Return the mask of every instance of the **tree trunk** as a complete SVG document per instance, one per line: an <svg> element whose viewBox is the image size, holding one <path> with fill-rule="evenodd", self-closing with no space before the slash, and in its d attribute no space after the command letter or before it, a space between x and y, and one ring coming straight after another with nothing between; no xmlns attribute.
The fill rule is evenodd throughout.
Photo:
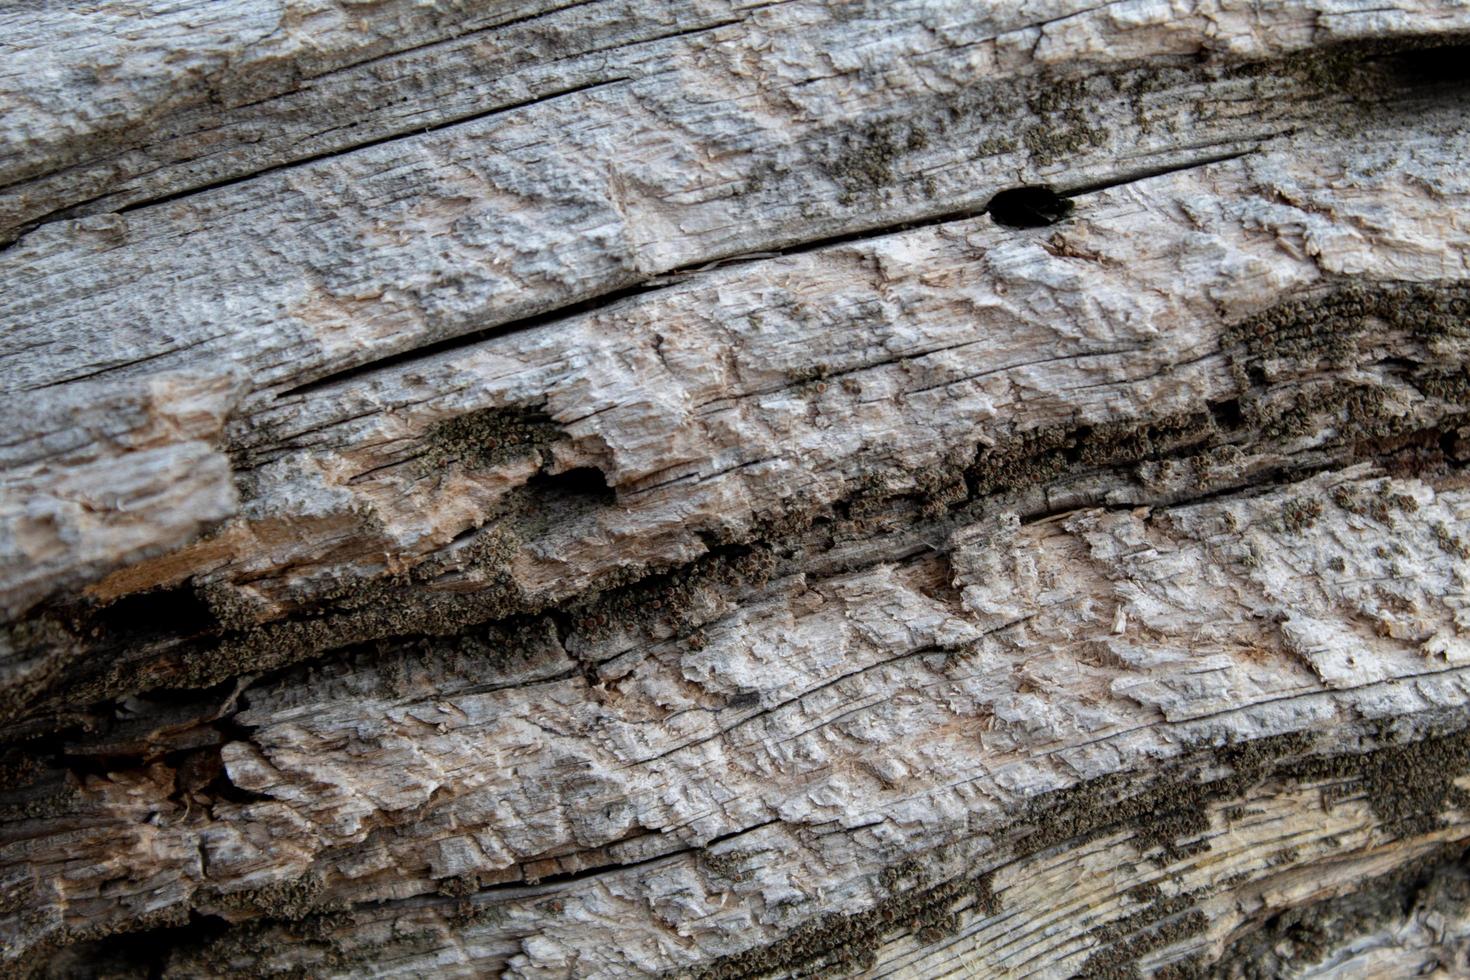
<svg viewBox="0 0 1470 980"><path fill-rule="evenodd" d="M170 2L145 5L21 4L0 13L0 341L6 433L0 450L0 932L6 969L17 976L649 976L1393 976L1470 967L1470 312L1470 9L1414 0L1185 4L630 0Z"/></svg>

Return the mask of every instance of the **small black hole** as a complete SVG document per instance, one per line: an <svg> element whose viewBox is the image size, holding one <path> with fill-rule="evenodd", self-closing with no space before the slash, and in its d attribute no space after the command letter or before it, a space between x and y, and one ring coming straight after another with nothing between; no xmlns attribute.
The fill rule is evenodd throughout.
<svg viewBox="0 0 1470 980"><path fill-rule="evenodd" d="M1059 196L1047 185L1033 185L1009 189L997 193L987 205L987 210L995 222L1007 227L1020 228L1037 228L1055 224L1070 214L1073 208L1073 202Z"/></svg>
<svg viewBox="0 0 1470 980"><path fill-rule="evenodd" d="M1217 425L1223 429L1235 429L1244 424L1244 416L1238 398L1216 402L1208 402L1207 406Z"/></svg>
<svg viewBox="0 0 1470 980"><path fill-rule="evenodd" d="M176 586L127 595L98 610L93 625L119 642L164 630L171 634L187 636L211 629L218 625L213 613L191 586Z"/></svg>
<svg viewBox="0 0 1470 980"><path fill-rule="evenodd" d="M1388 61L1400 84L1415 86L1462 83L1470 81L1470 45L1454 45L1417 50L1392 56Z"/></svg>
<svg viewBox="0 0 1470 980"><path fill-rule="evenodd" d="M607 485L605 474L593 467L579 467L556 474L538 474L527 481L526 488L542 499L569 499L576 498L603 503L611 503L615 498L615 491Z"/></svg>

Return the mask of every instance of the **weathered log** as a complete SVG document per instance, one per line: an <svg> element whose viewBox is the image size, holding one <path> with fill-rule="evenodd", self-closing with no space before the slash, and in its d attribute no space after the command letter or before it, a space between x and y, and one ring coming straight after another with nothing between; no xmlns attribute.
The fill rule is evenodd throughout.
<svg viewBox="0 0 1470 980"><path fill-rule="evenodd" d="M0 930L5 968L18 976L739 976L1409 975L1433 965L1470 973L1470 415L1470 11L1447 4L1050 2L1016 9L956 0L872 4L829 2L207 3L179 0L141 10L60 4L0 12L0 373L0 614Z"/></svg>

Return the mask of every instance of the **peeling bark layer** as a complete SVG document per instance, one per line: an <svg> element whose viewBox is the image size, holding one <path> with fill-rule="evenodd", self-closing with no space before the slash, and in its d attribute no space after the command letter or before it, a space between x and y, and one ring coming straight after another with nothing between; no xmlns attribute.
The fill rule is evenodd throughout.
<svg viewBox="0 0 1470 980"><path fill-rule="evenodd" d="M3 13L0 126L0 417L0 930L5 968L19 976L764 976L1323 976L1470 968L1470 715L1470 220L1469 15L1448 5L1226 4L1182 13L1131 2L992 9L972 3L519 3L505 6L179 3L133 18L68 4Z"/></svg>

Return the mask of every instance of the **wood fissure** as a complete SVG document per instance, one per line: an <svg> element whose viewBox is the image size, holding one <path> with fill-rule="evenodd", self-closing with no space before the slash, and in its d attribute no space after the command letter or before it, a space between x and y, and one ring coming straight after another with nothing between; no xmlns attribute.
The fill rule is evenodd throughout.
<svg viewBox="0 0 1470 980"><path fill-rule="evenodd" d="M815 0L516 0L484 10L400 0L219 4L177 0L130 12L70 2L0 15L0 759L0 976L135 977L1250 977L1470 973L1470 222L1470 14L1425 0L1226 3L1202 12L1125 0L1028 8L950 0L866 4Z"/></svg>

